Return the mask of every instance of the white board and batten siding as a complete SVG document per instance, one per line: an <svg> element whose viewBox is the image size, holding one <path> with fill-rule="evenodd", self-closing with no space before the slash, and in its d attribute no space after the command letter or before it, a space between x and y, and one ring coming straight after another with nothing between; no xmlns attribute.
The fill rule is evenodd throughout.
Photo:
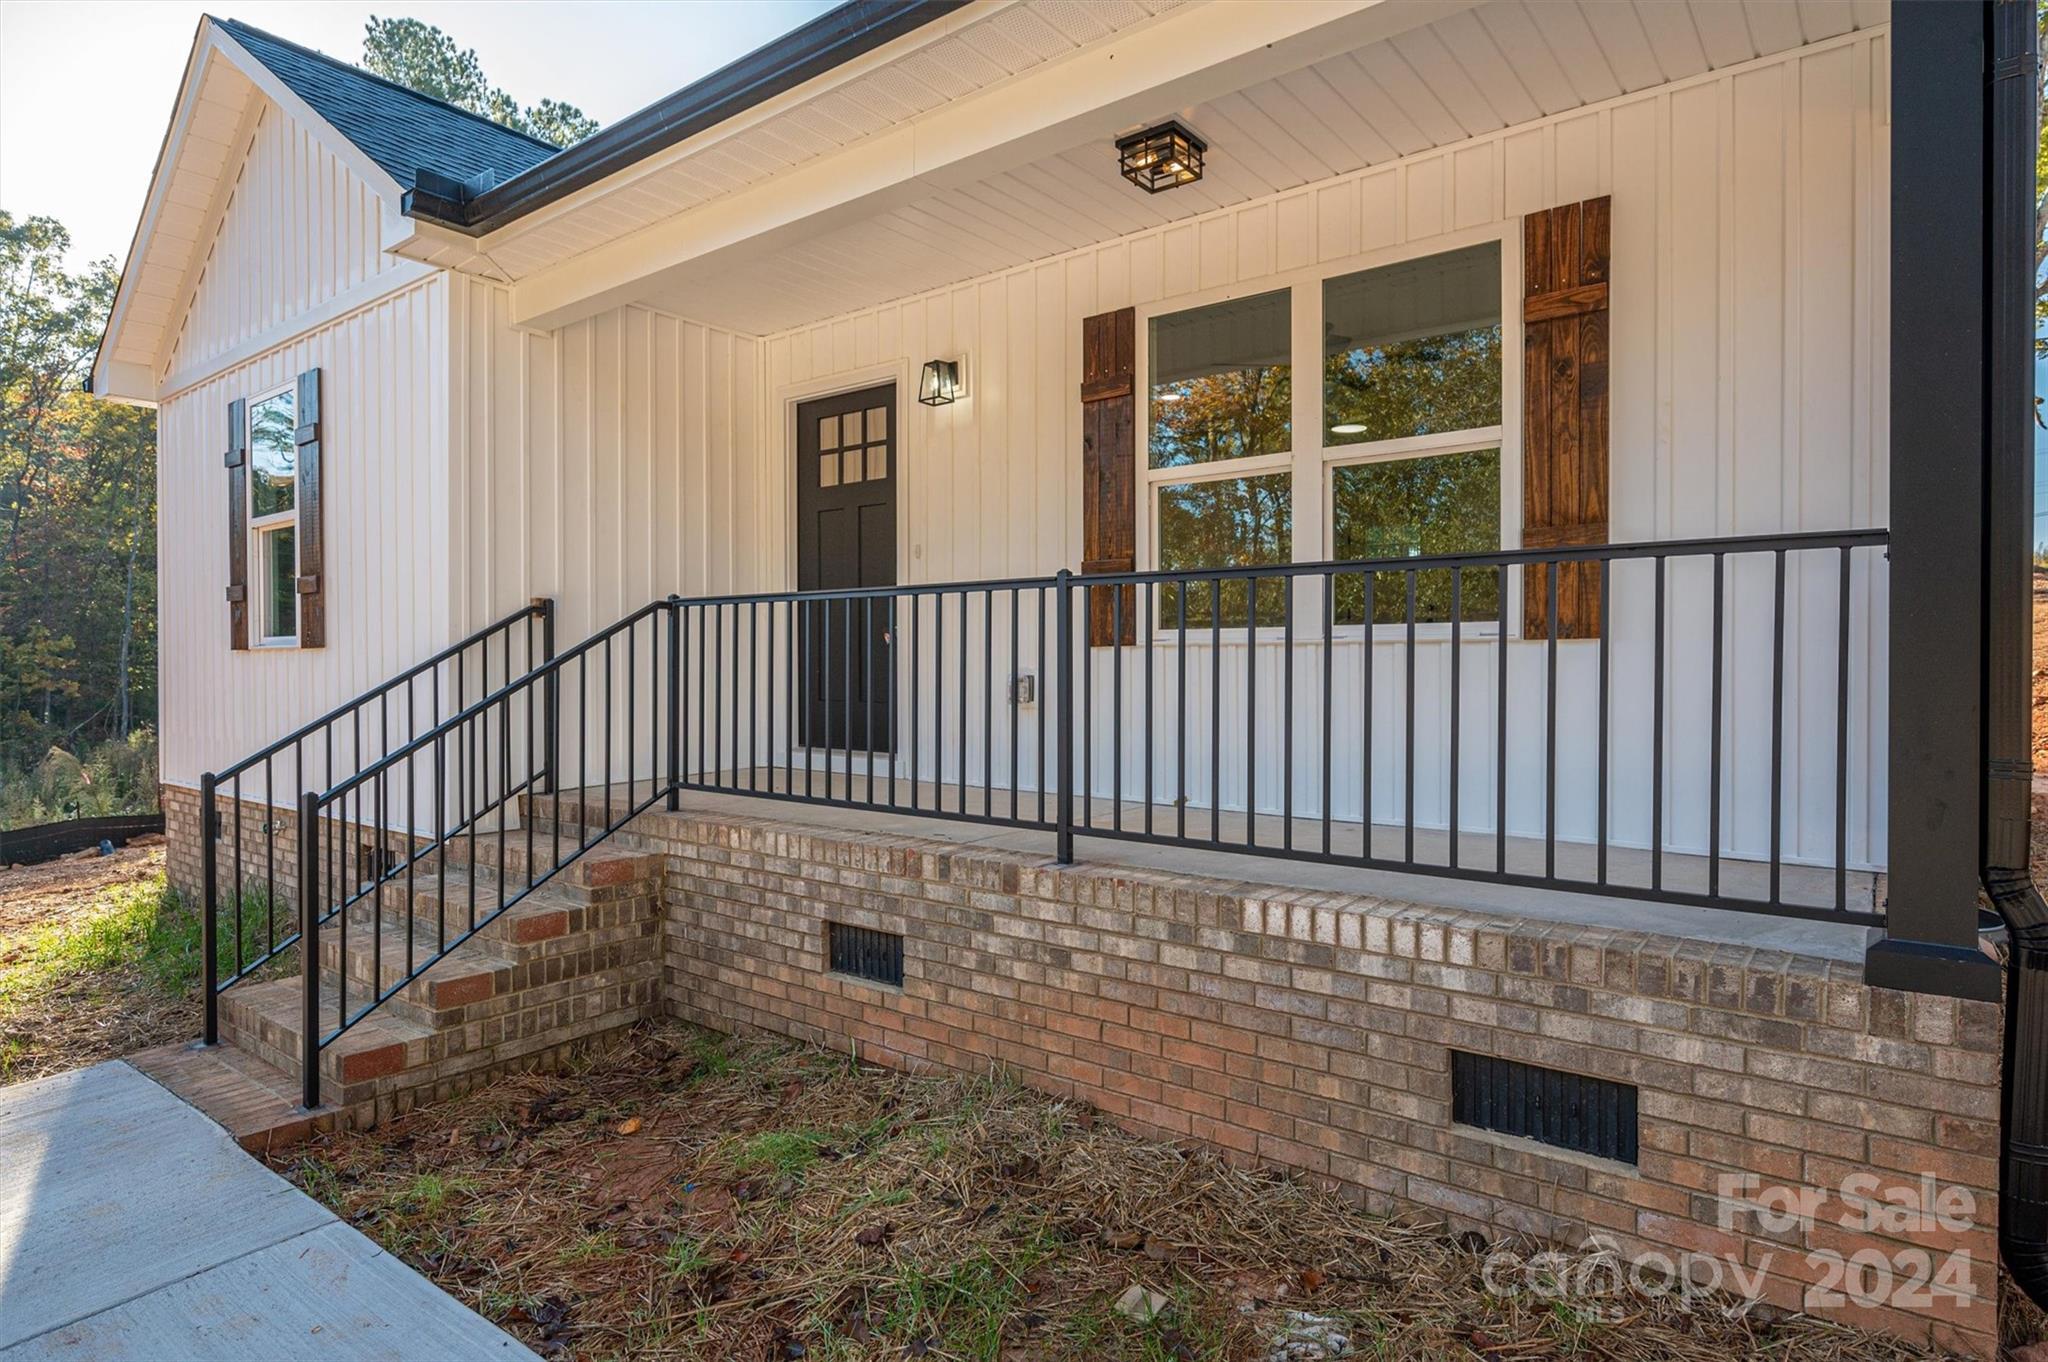
<svg viewBox="0 0 2048 1362"><path fill-rule="evenodd" d="M187 787L429 654L453 637L445 583L448 571L446 456L448 282L443 274L386 255L377 247L381 199L302 127L266 101L252 119L246 157L196 278L189 310L167 363L159 409L161 770L165 782ZM228 568L228 403L274 392L312 366L323 370L327 646L230 650L226 588ZM281 793L294 779L288 762L275 770ZM259 773L245 782L245 793L261 795Z"/></svg>
<svg viewBox="0 0 2048 1362"><path fill-rule="evenodd" d="M768 338L763 345L760 463L752 486L770 510L746 509L772 580L785 585L792 557L789 413L796 399L915 371L926 358L967 354L971 396L954 406L928 410L901 396L899 568L906 583L1048 573L1080 562L1080 329L1083 316L1131 305L1147 313L1270 288L1280 279L1432 251L1445 238L1602 193L1613 195L1611 536L1616 542L1865 527L1887 523L1887 32L1880 28L1684 80ZM1794 564L1788 581L1785 846L1789 856L1826 862L1834 854L1835 563ZM1723 846L1758 855L1769 846L1770 568L1730 565ZM1705 849L1708 637L1704 572L1672 571L1666 846ZM1852 596L1849 853L1855 863L1883 862L1885 600L1882 562L1859 557ZM1615 839L1647 841L1650 635L1648 578L1616 569L1613 625ZM1593 831L1592 645L1561 648L1559 834L1587 838ZM1510 829L1540 832L1543 722L1540 644L1516 645L1510 732ZM1442 821L1447 643L1418 659L1418 823ZM1476 644L1468 658L1462 822L1491 826L1491 660ZM1396 645L1381 642L1375 818L1398 820L1400 695ZM1335 727L1336 789L1358 789L1359 724ZM1297 758L1297 811L1316 807L1317 766ZM1337 654L1337 694L1357 694L1357 645ZM1225 751L1226 806L1244 800L1241 762ZM1261 764L1258 804L1277 806L1280 772ZM1007 721L997 721L995 773L1007 775ZM1261 694L1276 695L1277 646L1260 675ZM1030 784L1036 736L1027 728L1018 757ZM970 778L980 780L979 728L970 737ZM1106 748L1094 783L1108 788Z"/></svg>

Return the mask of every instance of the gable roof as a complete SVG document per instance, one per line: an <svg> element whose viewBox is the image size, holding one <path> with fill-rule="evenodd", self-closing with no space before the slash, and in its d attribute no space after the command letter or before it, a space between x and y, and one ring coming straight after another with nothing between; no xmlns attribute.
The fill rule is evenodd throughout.
<svg viewBox="0 0 2048 1362"><path fill-rule="evenodd" d="M236 20L214 21L242 47L405 189L413 189L423 169L460 181L500 182L537 165L560 152L555 146Z"/></svg>

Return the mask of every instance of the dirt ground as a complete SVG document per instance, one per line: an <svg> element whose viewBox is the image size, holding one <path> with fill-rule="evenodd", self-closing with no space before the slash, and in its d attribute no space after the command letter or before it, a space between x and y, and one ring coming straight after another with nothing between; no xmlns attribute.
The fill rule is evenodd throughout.
<svg viewBox="0 0 2048 1362"><path fill-rule="evenodd" d="M160 838L103 856L92 855L0 870L0 1085L73 1069L196 1034L200 1023L199 999L188 983L197 975L197 932L188 915L161 897L164 852Z"/></svg>
<svg viewBox="0 0 2048 1362"><path fill-rule="evenodd" d="M276 1159L279 1169L452 1293L551 1357L585 1359L1001 1358L1014 1362L1322 1358L1312 1345L1344 1334L1351 1356L1401 1362L1586 1357L1618 1362L1900 1362L1933 1354L1817 1321L1726 1317L1716 1305L1632 1292L1496 1295L1483 1288L1487 1245L1368 1216L1298 1180L1230 1167L1210 1154L1132 1138L1080 1108L999 1080L905 1074L854 1064L847 1056L769 1039L729 1040L676 1023L655 1023L569 1075L517 1077L364 1134L324 1137ZM1157 1293L1153 1317L1137 1320L1115 1304L1134 1288Z"/></svg>

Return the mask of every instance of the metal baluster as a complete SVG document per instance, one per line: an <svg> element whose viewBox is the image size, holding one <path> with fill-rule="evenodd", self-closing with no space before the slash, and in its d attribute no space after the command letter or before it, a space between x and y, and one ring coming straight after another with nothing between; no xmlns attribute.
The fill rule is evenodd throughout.
<svg viewBox="0 0 2048 1362"><path fill-rule="evenodd" d="M218 915L217 895L219 814L217 804L217 777L213 771L202 773L200 787L200 843L202 851L202 905L203 1043L209 1047L218 1043L218 998L219 986ZM303 896L305 881L300 882Z"/></svg>
<svg viewBox="0 0 2048 1362"><path fill-rule="evenodd" d="M1598 659L1597 817L1597 855L1596 882L1604 887L1608 882L1609 828L1609 731L1610 653L1609 640L1612 630L1609 608L1612 559L1603 557L1599 563L1599 596L1597 609Z"/></svg>
<svg viewBox="0 0 2048 1362"><path fill-rule="evenodd" d="M970 629L967 592L963 589L959 594L959 721L960 731L958 749L958 811L965 815L968 786L968 752L970 729L968 702L969 642Z"/></svg>
<svg viewBox="0 0 2048 1362"><path fill-rule="evenodd" d="M914 812L920 808L921 754L921 633L922 593L913 593L910 598L910 807Z"/></svg>
<svg viewBox="0 0 2048 1362"><path fill-rule="evenodd" d="M1709 897L1719 896L1721 826L1722 680L1724 581L1724 555L1716 551L1713 555L1713 580L1710 751L1710 802Z"/></svg>
<svg viewBox="0 0 2048 1362"><path fill-rule="evenodd" d="M1454 870L1460 866L1459 830L1460 825L1461 710L1462 706L1462 567L1452 567L1451 572L1450 625L1450 645L1448 815L1448 844L1447 865Z"/></svg>
<svg viewBox="0 0 2048 1362"><path fill-rule="evenodd" d="M1148 582L1143 586L1140 627L1144 661L1143 704L1144 736L1143 747L1144 831L1149 838L1154 832L1154 722L1153 718L1154 664L1153 586Z"/></svg>
<svg viewBox="0 0 2048 1362"><path fill-rule="evenodd" d="M1666 613L1666 557L1660 553L1654 560L1653 690L1652 716L1653 722L1651 816L1651 890L1657 891L1662 889L1664 771L1665 749L1665 635Z"/></svg>
<svg viewBox="0 0 2048 1362"><path fill-rule="evenodd" d="M1176 660L1177 672L1176 837L1186 839L1187 783L1187 616L1186 609L1187 581L1182 579L1176 582L1174 590L1177 616Z"/></svg>
<svg viewBox="0 0 2048 1362"><path fill-rule="evenodd" d="M1418 573L1411 569L1405 573L1405 659L1404 808L1404 862L1412 867L1415 861L1416 734L1417 608Z"/></svg>
<svg viewBox="0 0 2048 1362"><path fill-rule="evenodd" d="M1497 684L1496 767L1495 792L1497 873L1506 875L1507 827L1508 723L1510 570L1505 564L1499 568L1499 623L1497 639Z"/></svg>
<svg viewBox="0 0 2048 1362"><path fill-rule="evenodd" d="M1256 829L1257 808L1256 797L1257 742L1257 629L1259 577L1253 576L1245 579L1246 589L1247 618L1245 631L1246 679L1245 729L1246 735L1246 778L1245 801L1247 846L1257 846Z"/></svg>
<svg viewBox="0 0 2048 1362"><path fill-rule="evenodd" d="M1547 629L1546 735L1545 744L1545 878L1555 880L1557 731L1557 672L1559 621L1559 581L1564 565L1560 559L1546 563Z"/></svg>
<svg viewBox="0 0 2048 1362"><path fill-rule="evenodd" d="M1834 851L1835 909L1846 912L1846 880L1850 674L1851 549L1845 546L1838 550L1837 703L1835 746L1835 836Z"/></svg>
<svg viewBox="0 0 2048 1362"><path fill-rule="evenodd" d="M1361 698L1362 742L1361 784L1363 856L1368 861L1375 859L1374 834L1374 689L1376 658L1376 574L1368 570L1361 572L1363 607Z"/></svg>
<svg viewBox="0 0 2048 1362"><path fill-rule="evenodd" d="M995 593L993 589L984 589L981 593L984 604L984 664L983 681L984 703L983 817L993 817L993 603Z"/></svg>
<svg viewBox="0 0 2048 1362"><path fill-rule="evenodd" d="M1057 705L1059 729L1056 744L1058 774L1056 862L1065 866L1074 862L1072 715L1073 687L1071 573L1063 568L1057 572L1055 610L1057 625Z"/></svg>
<svg viewBox="0 0 2048 1362"><path fill-rule="evenodd" d="M1112 626L1110 645L1112 664L1111 754L1112 782L1111 817L1112 829L1122 831L1121 815L1123 784L1123 653L1123 588L1119 586L1110 589Z"/></svg>
<svg viewBox="0 0 2048 1362"><path fill-rule="evenodd" d="M1008 687L1010 729L1008 751L1010 784L1009 819L1014 822L1021 822L1019 771L1021 765L1019 741L1019 699L1016 681L1020 656L1020 640L1019 617L1021 610L1020 589L1013 587L1010 591L1010 646L1008 655L1010 679Z"/></svg>
<svg viewBox="0 0 2048 1362"><path fill-rule="evenodd" d="M1781 888L1784 772L1783 768L1785 665L1785 605L1787 570L1786 550L1780 548L1774 555L1773 642L1771 740L1770 856L1768 901L1773 907L1781 904Z"/></svg>
<svg viewBox="0 0 2048 1362"><path fill-rule="evenodd" d="M1291 851L1293 847L1294 727L1295 677L1293 604L1296 578L1290 574L1280 576L1283 600L1281 725L1282 729L1282 850Z"/></svg>
<svg viewBox="0 0 2048 1362"><path fill-rule="evenodd" d="M1323 856L1331 856L1333 773L1332 765L1334 700L1333 693L1333 652L1335 605L1335 576L1325 570L1318 578L1323 622L1321 708L1319 729L1322 749L1319 799Z"/></svg>
<svg viewBox="0 0 2048 1362"><path fill-rule="evenodd" d="M1212 651L1210 760L1211 792L1211 843L1221 844L1221 646L1221 577L1210 577Z"/></svg>

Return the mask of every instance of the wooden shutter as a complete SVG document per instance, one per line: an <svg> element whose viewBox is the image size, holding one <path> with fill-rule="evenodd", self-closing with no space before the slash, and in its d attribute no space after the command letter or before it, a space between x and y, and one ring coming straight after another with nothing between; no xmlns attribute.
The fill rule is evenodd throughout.
<svg viewBox="0 0 2048 1362"><path fill-rule="evenodd" d="M323 483L321 425L321 370L314 367L298 375L296 399L296 491L299 573L296 585L298 596L299 647L309 648L324 647L325 624L324 581Z"/></svg>
<svg viewBox="0 0 2048 1362"><path fill-rule="evenodd" d="M1083 574L1134 571L1135 567L1135 309L1127 308L1083 319L1082 435ZM1135 588L1127 585L1119 589L1099 588L1089 592L1089 635L1091 647L1135 642ZM1121 631L1116 628L1115 601L1122 596Z"/></svg>
<svg viewBox="0 0 2048 1362"><path fill-rule="evenodd" d="M1523 546L1535 549L1608 543L1609 472L1608 307L1610 252L1610 198L1605 196L1528 215L1524 221L1524 409ZM1560 638L1597 638L1600 628L1598 563L1565 564L1558 578L1558 617ZM1548 567L1540 565L1524 568L1524 636L1548 637Z"/></svg>
<svg viewBox="0 0 2048 1362"><path fill-rule="evenodd" d="M236 398L228 404L228 443L224 460L228 473L229 514L228 519L228 581L226 595L230 613L231 649L244 651L248 646L248 441L247 402Z"/></svg>

